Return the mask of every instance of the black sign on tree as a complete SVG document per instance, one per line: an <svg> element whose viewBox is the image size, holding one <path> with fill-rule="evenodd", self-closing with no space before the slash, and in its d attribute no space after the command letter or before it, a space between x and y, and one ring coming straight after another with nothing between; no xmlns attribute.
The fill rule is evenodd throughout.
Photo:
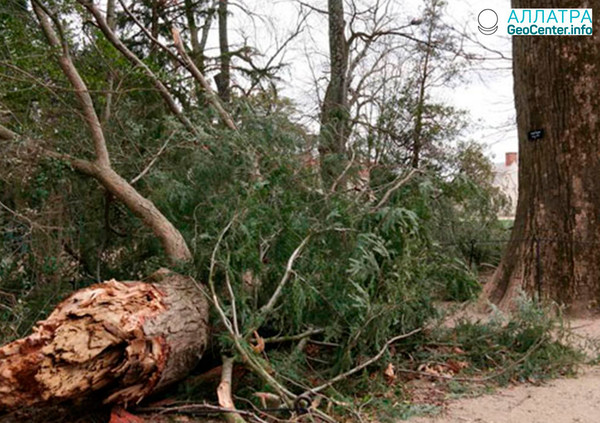
<svg viewBox="0 0 600 423"><path fill-rule="evenodd" d="M542 129L537 129L528 132L528 139L531 141L535 141L540 139L543 138L544 134L544 130Z"/></svg>

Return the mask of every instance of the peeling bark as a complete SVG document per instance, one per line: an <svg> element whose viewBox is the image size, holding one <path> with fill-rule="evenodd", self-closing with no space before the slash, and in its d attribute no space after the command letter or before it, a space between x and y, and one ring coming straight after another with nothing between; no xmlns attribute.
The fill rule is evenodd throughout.
<svg viewBox="0 0 600 423"><path fill-rule="evenodd" d="M0 412L43 404L54 404L69 400L78 401L100 392L104 403L132 404L140 402L144 397L184 377L198 362L206 347L208 336L208 303L191 278L172 273L162 268L146 282L120 282L113 280L77 291L57 306L50 316L36 325L32 334L0 348Z"/></svg>

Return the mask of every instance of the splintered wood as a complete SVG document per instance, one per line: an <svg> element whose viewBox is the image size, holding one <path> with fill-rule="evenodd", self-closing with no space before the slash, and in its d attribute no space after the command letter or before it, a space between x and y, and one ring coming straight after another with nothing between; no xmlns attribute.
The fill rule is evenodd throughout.
<svg viewBox="0 0 600 423"><path fill-rule="evenodd" d="M104 403L136 403L150 393L186 375L200 358L206 346L208 306L204 297L189 278L162 270L152 276L157 283L107 281L76 292L60 304L46 320L37 323L32 334L0 348L0 411L40 404L82 399L101 390Z"/></svg>

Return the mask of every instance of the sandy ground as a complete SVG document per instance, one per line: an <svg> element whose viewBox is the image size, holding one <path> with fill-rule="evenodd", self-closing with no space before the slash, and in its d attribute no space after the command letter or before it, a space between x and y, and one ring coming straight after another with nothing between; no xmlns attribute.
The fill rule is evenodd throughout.
<svg viewBox="0 0 600 423"><path fill-rule="evenodd" d="M439 416L427 418L423 417L410 419L408 423L576 423L600 423L600 366L583 368L578 378L554 380L542 386L523 385L504 388L491 395L450 401ZM581 319L570 322L574 330L580 336L579 343L585 340L596 341L600 338L600 319L590 320Z"/></svg>

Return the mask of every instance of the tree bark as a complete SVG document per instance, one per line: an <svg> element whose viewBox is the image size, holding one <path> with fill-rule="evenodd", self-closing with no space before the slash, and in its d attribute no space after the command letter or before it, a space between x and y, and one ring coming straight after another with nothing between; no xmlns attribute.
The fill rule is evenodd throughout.
<svg viewBox="0 0 600 423"><path fill-rule="evenodd" d="M228 0L219 0L218 11L219 47L220 45L220 72L215 78L217 85L219 96L224 103L230 102L230 76L231 56L229 51L228 34Z"/></svg>
<svg viewBox="0 0 600 423"><path fill-rule="evenodd" d="M135 404L147 396L184 377L198 362L207 345L208 335L208 303L191 278L172 273L162 268L145 282L119 282L111 280L76 292L60 304L46 320L38 322L31 335L0 348L0 412L39 405L48 405L69 401L77 401L99 393L104 403Z"/></svg>
<svg viewBox="0 0 600 423"><path fill-rule="evenodd" d="M103 109L101 121L105 130L111 118L111 113L115 76L112 70L113 69L109 69L107 76L107 84L104 109ZM116 26L115 11L115 0L107 0L106 7L106 22L110 29L114 31Z"/></svg>
<svg viewBox="0 0 600 423"><path fill-rule="evenodd" d="M343 0L328 0L329 22L330 77L322 107L319 148L323 184L325 189L329 188L343 171L347 160L346 153L346 144L350 131L348 97L348 42L345 35L345 26ZM337 186L345 187L343 183Z"/></svg>
<svg viewBox="0 0 600 423"><path fill-rule="evenodd" d="M418 81L419 90L418 94L413 137L413 150L411 164L413 168L419 168L421 152L423 145L423 119L426 97L426 93L430 68L430 60L432 53L433 32L435 25L434 19L436 19L435 14L436 3L431 5L432 9L427 34L427 44L424 48L424 55L423 62Z"/></svg>
<svg viewBox="0 0 600 423"><path fill-rule="evenodd" d="M513 64L515 97L519 140L519 196L513 232L502 261L492 280L484 289L488 299L504 307L510 306L511 300L519 290L569 306L570 311L577 314L592 310L597 311L600 299L600 197L597 186L600 173L600 81L598 74L600 59L600 34L596 30L593 36L513 36ZM578 1L563 2L553 1L544 3L544 7L565 8L584 7ZM513 0L513 8L540 7L537 3L530 0ZM528 131L542 129L544 133L541 139L529 140ZM586 7L600 8L600 0L588 1ZM599 28L599 16L595 13L593 27Z"/></svg>

